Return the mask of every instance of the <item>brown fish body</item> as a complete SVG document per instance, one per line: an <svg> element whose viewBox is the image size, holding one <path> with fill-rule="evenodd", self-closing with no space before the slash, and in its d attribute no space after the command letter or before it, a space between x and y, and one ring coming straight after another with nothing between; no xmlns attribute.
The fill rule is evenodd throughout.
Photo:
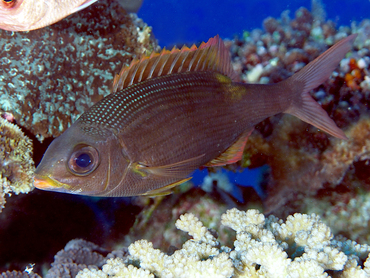
<svg viewBox="0 0 370 278"><path fill-rule="evenodd" d="M229 147L246 129L250 130L257 123L267 117L258 111L259 118L250 115L248 109L261 100L241 85L237 92L233 94L232 90L235 86L228 77L212 72L188 73L174 74L151 79L126 89L104 100L93 107L78 120L80 128L88 132L94 116L99 118L99 127L114 129L114 133L123 141L127 153L132 161L140 162L148 166L166 165L203 155L199 162L203 165Z"/></svg>
<svg viewBox="0 0 370 278"><path fill-rule="evenodd" d="M146 167L152 167L170 165L187 161L182 169L171 175L160 177L165 184L172 184L179 179L185 179L196 169L218 156L240 137L246 130L251 131L254 125L263 119L276 113L270 111L267 116L259 112L259 118L250 115L246 107L253 108L253 97L257 103L256 95L243 89L244 96L234 94L229 91L234 87L230 79L213 72L206 72L196 73L191 72L187 73L177 74L160 77L145 81L138 85L117 93L121 96L113 96L103 101L82 116L77 124L88 134L91 127L93 114L102 120L94 127L99 129L103 126L108 129L115 129L111 132L117 136L122 143L121 148L128 161L135 165L147 166L137 171L128 171L128 177L132 184L132 192L122 192L122 194L135 195L155 189L158 182L154 173L145 170ZM141 182L143 190L138 192L138 186ZM223 84L217 79L225 79ZM119 114L115 113L115 109L120 110ZM154 183L149 186L150 180ZM122 105L127 107L122 109ZM140 108L135 110L135 106ZM126 180L126 185L130 184Z"/></svg>
<svg viewBox="0 0 370 278"><path fill-rule="evenodd" d="M36 188L88 195L109 196L157 195L165 193L173 186L186 181L193 171L203 165L222 165L240 160L247 139L254 126L265 118L281 112L290 113L339 138L346 138L344 134L327 115L325 111L309 96L308 91L322 83L329 75L349 48L355 36L350 36L311 63L303 70L284 81L274 85L255 85L238 83L230 67L230 62L222 43L217 37L197 49L167 52L137 62L121 72L114 82L115 92L94 105L86 112L64 133L51 144L36 171ZM88 164L86 171L79 166Z"/></svg>

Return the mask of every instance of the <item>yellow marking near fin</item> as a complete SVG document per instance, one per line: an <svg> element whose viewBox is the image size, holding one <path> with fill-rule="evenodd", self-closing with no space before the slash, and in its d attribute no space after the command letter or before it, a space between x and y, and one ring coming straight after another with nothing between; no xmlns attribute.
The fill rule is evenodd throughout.
<svg viewBox="0 0 370 278"><path fill-rule="evenodd" d="M155 197L168 195L174 193L170 190L176 186L188 181L193 177L188 177L190 178L183 179L181 180L168 185L161 188L156 189L146 192L140 195L151 197Z"/></svg>
<svg viewBox="0 0 370 278"><path fill-rule="evenodd" d="M141 165L137 163L134 163L132 169L133 172L140 175L140 176L145 177L149 174L144 171L142 170L145 169L145 166Z"/></svg>
<svg viewBox="0 0 370 278"><path fill-rule="evenodd" d="M223 84L231 84L232 80L229 77L222 74L220 74L216 73L215 76L218 81Z"/></svg>
<svg viewBox="0 0 370 278"><path fill-rule="evenodd" d="M245 87L241 86L234 85L232 86L228 86L228 94L225 94L225 96L234 101L240 101L246 93L247 92Z"/></svg>

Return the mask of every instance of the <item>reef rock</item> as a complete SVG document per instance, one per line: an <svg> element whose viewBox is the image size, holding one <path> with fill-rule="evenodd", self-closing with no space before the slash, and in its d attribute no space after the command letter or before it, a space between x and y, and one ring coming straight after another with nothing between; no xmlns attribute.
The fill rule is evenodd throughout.
<svg viewBox="0 0 370 278"><path fill-rule="evenodd" d="M134 15L127 14L117 1L109 1L105 0L93 5L51 26L41 29L28 32L12 32L0 30L0 64L2 70L0 76L0 111L13 113L18 124L31 131L41 141L46 137L59 135L80 115L89 107L106 95L110 93L114 74L118 73L123 65L130 63L133 58L138 58L156 48L156 44L150 38L151 29Z"/></svg>
<svg viewBox="0 0 370 278"><path fill-rule="evenodd" d="M27 193L33 189L33 173L35 169L33 160L32 159L33 149L31 140L23 133L19 127L9 122L0 116L0 213L5 206L5 194L11 194L12 191L16 194L23 193Z"/></svg>

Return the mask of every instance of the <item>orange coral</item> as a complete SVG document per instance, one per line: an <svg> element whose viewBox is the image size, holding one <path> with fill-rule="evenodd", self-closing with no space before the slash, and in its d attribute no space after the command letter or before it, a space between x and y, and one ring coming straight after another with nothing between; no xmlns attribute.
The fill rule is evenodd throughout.
<svg viewBox="0 0 370 278"><path fill-rule="evenodd" d="M345 78L344 78L347 85L347 86L353 90L357 90L360 89L359 83L360 84L363 80L363 76L361 69L360 69L356 60L357 59L351 58L349 61L349 67L351 71L348 73L346 73Z"/></svg>

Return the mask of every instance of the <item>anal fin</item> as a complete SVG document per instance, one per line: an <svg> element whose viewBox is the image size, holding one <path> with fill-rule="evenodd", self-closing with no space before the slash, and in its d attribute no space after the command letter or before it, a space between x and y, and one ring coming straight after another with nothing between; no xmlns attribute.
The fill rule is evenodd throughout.
<svg viewBox="0 0 370 278"><path fill-rule="evenodd" d="M251 129L246 131L241 135L237 141L217 157L212 160L204 165L204 166L209 167L220 166L234 163L242 159L243 152L248 138L254 129L254 128Z"/></svg>

